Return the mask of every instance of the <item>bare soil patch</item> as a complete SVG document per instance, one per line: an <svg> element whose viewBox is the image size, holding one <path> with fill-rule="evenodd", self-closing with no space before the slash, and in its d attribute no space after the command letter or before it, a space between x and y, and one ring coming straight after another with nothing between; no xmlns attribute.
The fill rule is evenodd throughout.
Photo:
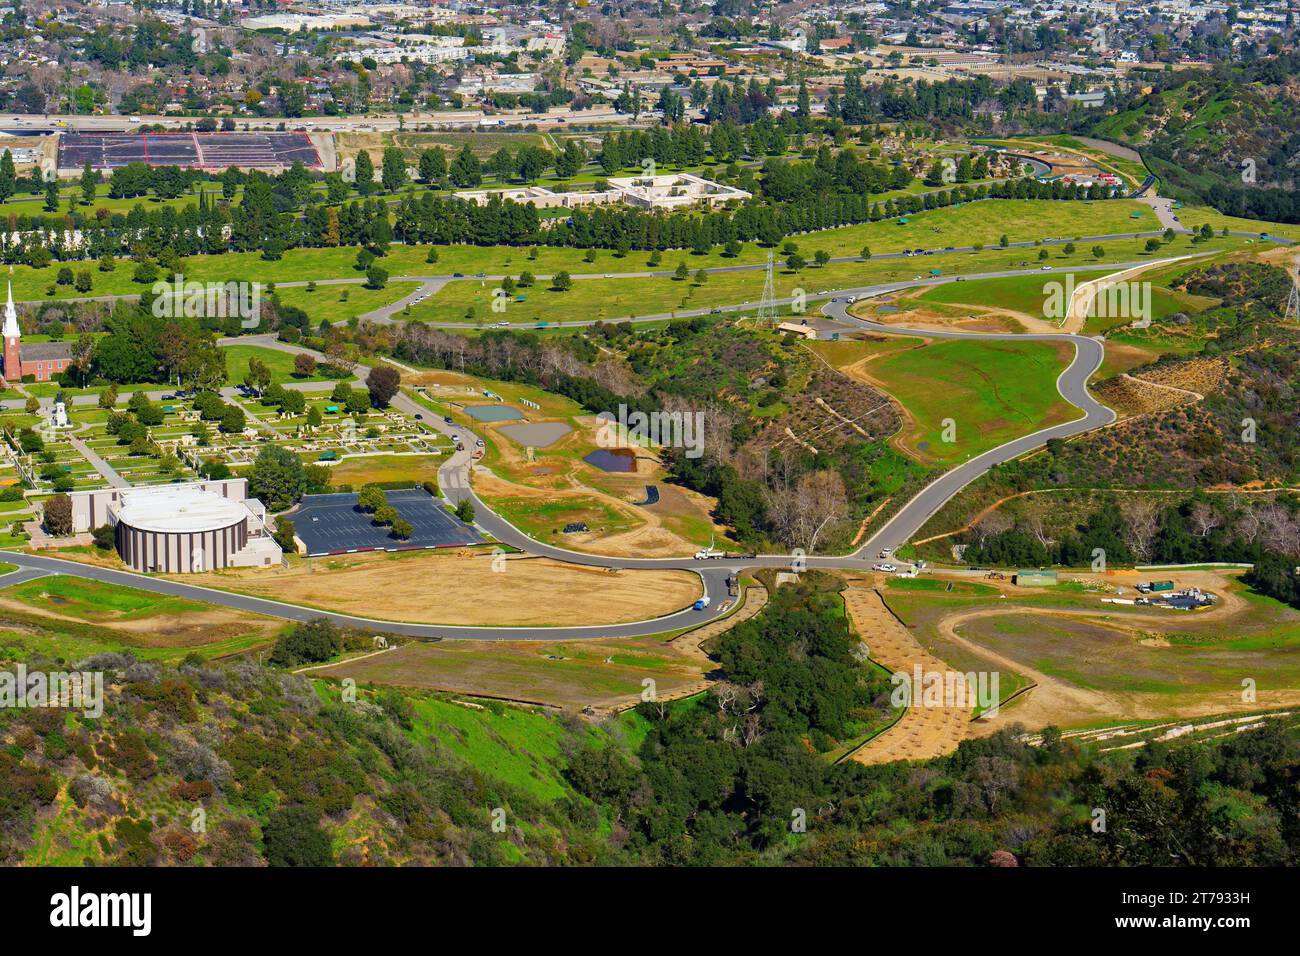
<svg viewBox="0 0 1300 956"><path fill-rule="evenodd" d="M697 599L701 590L697 575L682 571L611 571L537 558L506 558L502 571L494 571L490 554L450 554L425 552L412 554L361 554L294 562L287 570L228 570L184 577L185 581L329 610L387 620L457 625L552 626L613 624L654 618L680 609Z"/></svg>

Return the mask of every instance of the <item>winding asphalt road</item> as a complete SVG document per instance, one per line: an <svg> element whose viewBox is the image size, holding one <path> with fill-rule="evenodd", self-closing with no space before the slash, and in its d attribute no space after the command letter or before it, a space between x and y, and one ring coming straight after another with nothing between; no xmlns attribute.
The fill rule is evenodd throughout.
<svg viewBox="0 0 1300 956"><path fill-rule="evenodd" d="M1065 438L1111 424L1116 418L1115 412L1098 402L1088 390L1087 383L1104 361L1104 345L1100 339L1070 334L1012 334L946 331L914 330L914 334L933 338L1065 342L1074 346L1074 358L1058 377L1055 388L1062 397L1082 412L1079 418L1022 436L972 458L948 471L925 487L862 545L855 555L864 559L886 548L896 549L907 542L934 513L969 484L995 466L1014 459L1041 446L1053 438ZM854 318L848 314L846 302L833 301L822 310L838 321L858 325L875 332L905 334L907 330Z"/></svg>
<svg viewBox="0 0 1300 956"><path fill-rule="evenodd" d="M704 611L686 609L656 619L625 624L551 628L475 627L405 623L331 612L47 556L5 551L2 558L21 570L1 579L15 582L43 574L66 574L296 621L325 617L341 625L425 639L526 640L571 640L641 636L659 634L704 623L726 612L725 577L750 567L791 567L795 559L788 554L700 561L684 558L616 558L572 551L533 540L489 508L472 490L470 478L475 435L467 426L447 424L406 393L399 393L392 404L443 434L459 433L465 450L453 454L439 470L439 483L445 497L454 505L465 499L474 503L477 525L501 542L528 553L582 565L618 569L678 569L696 572L713 604ZM872 556L883 548L896 548L907 542L941 506L990 468L1038 448L1051 438L1065 438L1111 424L1116 414L1093 399L1086 384L1105 356L1100 339L1061 333L1025 334L922 330L880 324L849 315L847 298L878 295L896 290L960 279L948 276L836 291L822 311L837 322L878 333L924 337L1069 342L1075 350L1074 359L1056 380L1057 392L1082 413L1077 419L1019 437L954 467L921 490L851 555L803 558L809 568L869 570ZM964 276L965 280L1043 274L1039 268ZM1119 270L1136 263L1075 267L1074 271ZM258 343L291 351L305 350L259 336ZM503 592L509 587L508 563L502 578ZM439 582L442 587L454 587L454 582ZM436 599L436 588L431 588L431 601Z"/></svg>

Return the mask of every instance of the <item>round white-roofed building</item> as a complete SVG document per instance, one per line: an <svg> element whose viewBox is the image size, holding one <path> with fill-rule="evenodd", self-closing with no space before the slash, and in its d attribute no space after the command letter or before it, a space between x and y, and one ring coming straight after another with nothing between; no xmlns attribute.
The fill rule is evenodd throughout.
<svg viewBox="0 0 1300 956"><path fill-rule="evenodd" d="M191 485L176 485L124 490L115 509L117 550L124 562L134 570L149 572L198 572L231 566L235 557L249 544L250 518L255 517L246 503Z"/></svg>

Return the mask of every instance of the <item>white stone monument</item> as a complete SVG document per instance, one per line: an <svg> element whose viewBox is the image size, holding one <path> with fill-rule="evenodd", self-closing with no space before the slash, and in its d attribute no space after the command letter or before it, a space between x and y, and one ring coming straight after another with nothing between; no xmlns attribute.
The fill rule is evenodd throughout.
<svg viewBox="0 0 1300 956"><path fill-rule="evenodd" d="M51 426L55 429L64 429L72 427L66 408L65 403L61 396L54 403L51 419Z"/></svg>

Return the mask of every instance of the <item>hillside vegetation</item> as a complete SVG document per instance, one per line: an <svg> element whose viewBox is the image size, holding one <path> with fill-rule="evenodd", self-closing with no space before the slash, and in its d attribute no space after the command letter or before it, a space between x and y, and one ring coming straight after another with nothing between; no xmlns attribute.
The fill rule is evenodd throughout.
<svg viewBox="0 0 1300 956"><path fill-rule="evenodd" d="M1163 193L1206 203L1228 215L1290 223L1300 222L1300 200L1295 189L1296 161L1300 149L1300 56L1293 54L1243 65L1219 64L1212 72L1182 71L1161 76L1148 97L1134 92L1118 112L1093 124L1092 134L1139 148L1148 166L1165 180Z"/></svg>
<svg viewBox="0 0 1300 956"><path fill-rule="evenodd" d="M5 709L0 716L0 860L10 864L209 865L509 864L1194 865L1296 863L1300 826L1294 781L1300 770L1300 736L1282 720L1215 745L1149 743L1142 750L1093 755L1049 730L1035 747L1008 732L964 743L952 756L924 764L832 764L828 754L889 720L888 680L858 657L832 578L812 574L776 590L766 610L721 637L713 651L723 677L710 693L671 705L648 704L602 725L520 709L393 691L358 695L249 662L163 666L116 653L94 654L80 666L105 673L106 702L99 718L59 709ZM67 663L27 652L28 668L62 667ZM1106 807L1106 832L1091 828L1092 807Z"/></svg>

